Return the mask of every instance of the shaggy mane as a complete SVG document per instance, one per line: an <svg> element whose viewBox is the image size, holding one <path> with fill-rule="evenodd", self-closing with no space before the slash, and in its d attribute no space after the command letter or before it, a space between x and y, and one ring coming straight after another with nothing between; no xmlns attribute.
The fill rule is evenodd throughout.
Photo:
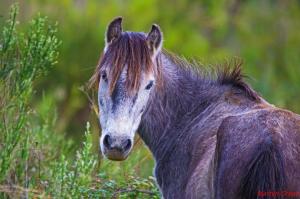
<svg viewBox="0 0 300 199"><path fill-rule="evenodd" d="M231 61L228 61L221 65L214 67L210 67L211 71L203 70L206 68L196 60L192 60L190 61L184 58L174 54L165 50L164 49L163 54L165 55L175 64L183 68L188 71L196 73L201 78L205 79L209 81L216 82L220 85L231 85L234 87L239 89L244 92L246 96L255 101L260 99L259 95L246 83L244 79L248 77L242 73L242 65L243 63L241 59L236 58ZM215 77L213 74L216 74L216 79Z"/></svg>
<svg viewBox="0 0 300 199"><path fill-rule="evenodd" d="M259 100L260 98L258 94L244 81L244 78L248 76L245 76L242 72L242 66L243 62L239 59L235 59L233 62L233 66L228 62L223 66L221 70L219 69L217 76L217 80L220 84L224 85L229 84L227 85L231 85L245 92L246 96L253 100Z"/></svg>

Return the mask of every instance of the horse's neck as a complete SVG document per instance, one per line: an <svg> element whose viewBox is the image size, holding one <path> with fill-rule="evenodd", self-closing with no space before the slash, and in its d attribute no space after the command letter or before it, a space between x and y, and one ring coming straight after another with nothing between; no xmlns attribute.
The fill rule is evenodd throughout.
<svg viewBox="0 0 300 199"><path fill-rule="evenodd" d="M175 129L181 127L177 125L184 125L184 120L188 121L193 119L193 114L186 118L187 113L192 113L196 109L197 113L201 112L201 109L205 109L215 96L216 94L211 83L206 82L196 75L175 64L166 56L162 53L162 68L163 84L159 91L155 88L149 102L148 106L143 116L139 130L139 133L143 140L150 149L154 155L156 160L161 158L166 151L171 149L175 143L180 132Z"/></svg>

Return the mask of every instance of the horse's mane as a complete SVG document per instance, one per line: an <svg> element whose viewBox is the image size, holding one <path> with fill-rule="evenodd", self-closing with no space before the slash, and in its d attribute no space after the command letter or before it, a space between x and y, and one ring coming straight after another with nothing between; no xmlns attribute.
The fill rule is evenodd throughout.
<svg viewBox="0 0 300 199"><path fill-rule="evenodd" d="M231 85L239 89L244 92L245 92L246 96L253 100L259 100L260 98L258 94L246 83L244 79L248 77L242 73L242 67L243 61L239 58L233 58L232 60L228 60L221 64L213 66L206 67L201 63L197 60L193 59L194 60L187 60L186 58L177 55L166 50L163 50L163 54L167 56L173 63L180 67L185 69L185 70L195 74L199 76L199 77L207 82L215 82L220 85Z"/></svg>
<svg viewBox="0 0 300 199"><path fill-rule="evenodd" d="M135 32L123 32L121 36L115 41L109 45L105 52L101 56L95 71L89 82L89 86L98 86L100 75L102 67L109 67L111 76L110 89L111 93L113 91L117 81L124 67L127 66L127 70L126 85L129 90L130 91L138 89L140 84L140 76L143 71L147 72L153 71L157 78L157 84L160 85L162 80L161 75L161 56L157 56L156 68L151 59L151 53L146 42L146 34ZM182 57L173 54L163 49L163 54L169 58L176 65L194 73L209 81L213 81L220 85L230 85L243 91L246 95L248 97L253 100L259 100L259 96L244 80L244 76L241 69L242 62L239 58L219 66L212 70L214 72L204 73L201 69L204 67L197 61L189 61ZM215 73L217 77L214 77L213 73Z"/></svg>

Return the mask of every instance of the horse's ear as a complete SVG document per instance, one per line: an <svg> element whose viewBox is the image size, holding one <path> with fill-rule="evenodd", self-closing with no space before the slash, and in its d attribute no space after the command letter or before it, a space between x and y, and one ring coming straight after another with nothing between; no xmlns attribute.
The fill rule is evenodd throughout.
<svg viewBox="0 0 300 199"><path fill-rule="evenodd" d="M151 29L147 36L147 40L146 38L147 44L150 50L153 54L154 56L161 50L163 38L162 33L159 26L155 24L153 24Z"/></svg>
<svg viewBox="0 0 300 199"><path fill-rule="evenodd" d="M106 46L111 43L115 40L119 38L121 36L122 30L122 17L118 17L114 19L108 26L106 33L105 42L106 42Z"/></svg>

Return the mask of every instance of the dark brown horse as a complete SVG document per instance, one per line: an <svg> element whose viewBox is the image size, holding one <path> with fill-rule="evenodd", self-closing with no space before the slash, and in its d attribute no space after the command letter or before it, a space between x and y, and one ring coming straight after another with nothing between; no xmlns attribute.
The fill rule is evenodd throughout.
<svg viewBox="0 0 300 199"><path fill-rule="evenodd" d="M300 116L289 111L275 107L264 100L244 82L241 73L241 64L237 62L231 67L225 67L218 72L215 78L195 69L200 67L162 50L162 33L157 25L153 25L151 30L148 34L135 32L122 32L121 18L117 18L109 24L106 34L106 45L98 67L91 81L99 86L98 97L100 113L99 117L102 129L100 144L102 153L111 160L125 160L132 148L135 132L137 132L151 151L156 161L155 174L158 185L164 198L222 198L226 199L241 198L284 198L290 196L300 196Z"/></svg>

